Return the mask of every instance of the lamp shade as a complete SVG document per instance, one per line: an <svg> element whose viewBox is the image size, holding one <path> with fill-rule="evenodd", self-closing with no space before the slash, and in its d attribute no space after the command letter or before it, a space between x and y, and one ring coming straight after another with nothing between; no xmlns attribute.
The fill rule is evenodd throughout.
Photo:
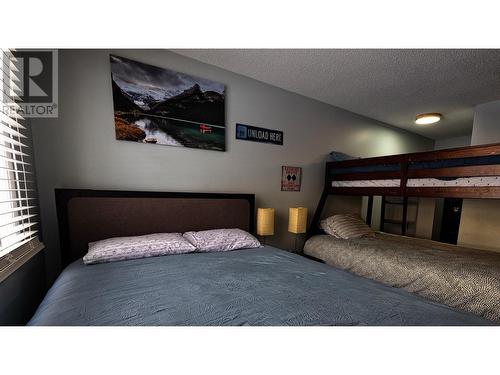
<svg viewBox="0 0 500 375"><path fill-rule="evenodd" d="M288 231L292 233L298 234L306 232L307 222L307 208L303 207L293 207L289 209L289 214Z"/></svg>
<svg viewBox="0 0 500 375"><path fill-rule="evenodd" d="M257 234L261 236L265 236L274 235L274 220L275 212L274 208L257 208Z"/></svg>

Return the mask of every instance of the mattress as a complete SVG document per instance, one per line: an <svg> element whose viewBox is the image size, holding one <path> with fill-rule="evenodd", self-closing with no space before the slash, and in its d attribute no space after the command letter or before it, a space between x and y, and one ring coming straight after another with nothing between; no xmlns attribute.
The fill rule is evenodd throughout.
<svg viewBox="0 0 500 375"><path fill-rule="evenodd" d="M500 323L500 253L465 248L431 241L380 233L373 238L364 238L345 240L326 235L315 236L308 240L304 248L304 254L320 259L330 265L349 271L354 274L375 280L395 288L408 291L437 302L495 321Z"/></svg>
<svg viewBox="0 0 500 375"><path fill-rule="evenodd" d="M418 296L297 255L265 245L261 248L218 253L197 253L156 257L85 266L81 259L68 266L57 279L28 325L193 325L197 326L216 325L391 325L489 325L488 321L474 315L433 302Z"/></svg>
<svg viewBox="0 0 500 375"><path fill-rule="evenodd" d="M406 187L477 187L500 186L500 176L490 176L486 177L466 177L446 179L428 178L411 178L407 180ZM400 179L377 179L375 180L360 180L332 181L332 187L400 187Z"/></svg>
<svg viewBox="0 0 500 375"><path fill-rule="evenodd" d="M401 182L400 179L349 180L335 180L335 175L340 174L350 174L372 172L397 172L401 170L401 166L398 162L388 164L380 164L360 166L336 168L331 168L329 172L332 178L332 187L399 187ZM478 177L470 176L472 177L420 178L409 178L406 185L408 187L477 187L500 186L500 176L494 176ZM408 170L431 169L469 166L490 165L496 165L500 164L500 155L491 155L487 156L426 161L413 161L408 164Z"/></svg>

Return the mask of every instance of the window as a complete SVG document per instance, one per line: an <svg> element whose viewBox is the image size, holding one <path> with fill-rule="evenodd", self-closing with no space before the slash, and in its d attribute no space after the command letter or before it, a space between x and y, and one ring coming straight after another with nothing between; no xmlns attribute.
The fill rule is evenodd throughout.
<svg viewBox="0 0 500 375"><path fill-rule="evenodd" d="M18 114L16 102L19 98L21 80L15 65L16 59L10 50L0 50L1 67L0 136L0 258L9 254L12 259L15 250L23 248L34 248L38 243L38 214L35 176L32 157L31 134L25 120Z"/></svg>

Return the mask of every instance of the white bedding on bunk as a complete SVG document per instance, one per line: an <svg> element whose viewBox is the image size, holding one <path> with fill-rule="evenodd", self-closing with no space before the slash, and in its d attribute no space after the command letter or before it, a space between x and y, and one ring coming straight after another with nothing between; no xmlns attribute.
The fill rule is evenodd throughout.
<svg viewBox="0 0 500 375"><path fill-rule="evenodd" d="M408 179L407 183L407 187L419 187L423 186L436 187L451 187L455 186L472 187L500 186L500 176L490 176L486 177L464 177L458 178L451 180L445 180L433 178L428 178Z"/></svg>
<svg viewBox="0 0 500 375"><path fill-rule="evenodd" d="M379 179L377 180L363 180L341 181L332 181L332 187L400 187L400 179Z"/></svg>
<svg viewBox="0 0 500 375"><path fill-rule="evenodd" d="M408 179L406 187L452 187L456 186L465 187L477 187L500 186L500 176L489 176L487 177L463 177L450 180L445 180L434 178L422 178ZM400 187L400 179L379 179L377 180L363 180L341 181L332 181L332 187Z"/></svg>

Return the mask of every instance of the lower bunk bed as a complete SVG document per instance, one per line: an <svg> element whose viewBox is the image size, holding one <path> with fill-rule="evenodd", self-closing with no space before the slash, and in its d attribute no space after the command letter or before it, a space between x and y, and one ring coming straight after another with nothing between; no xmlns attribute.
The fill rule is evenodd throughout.
<svg viewBox="0 0 500 375"><path fill-rule="evenodd" d="M304 246L304 255L322 261L327 264L382 283L392 287L402 289L419 295L430 300L464 311L472 313L498 323L500 322L500 253L478 250L440 243L433 241L377 232L374 236L351 239L342 239L327 235L317 235L310 238Z"/></svg>
<svg viewBox="0 0 500 375"><path fill-rule="evenodd" d="M500 143L432 151L346 160L342 155L335 156L333 161L326 163L324 188L308 230L308 239L304 248L304 255L365 278L374 280L399 290L404 290L439 303L486 318L500 324L500 253L471 249L424 240L375 232L370 229L375 196L402 197L401 232L404 236L407 227L408 199L424 197L435 198L500 199ZM361 217L355 218L346 215L337 215L321 220L327 199L331 195L368 197L366 208L366 224Z"/></svg>

